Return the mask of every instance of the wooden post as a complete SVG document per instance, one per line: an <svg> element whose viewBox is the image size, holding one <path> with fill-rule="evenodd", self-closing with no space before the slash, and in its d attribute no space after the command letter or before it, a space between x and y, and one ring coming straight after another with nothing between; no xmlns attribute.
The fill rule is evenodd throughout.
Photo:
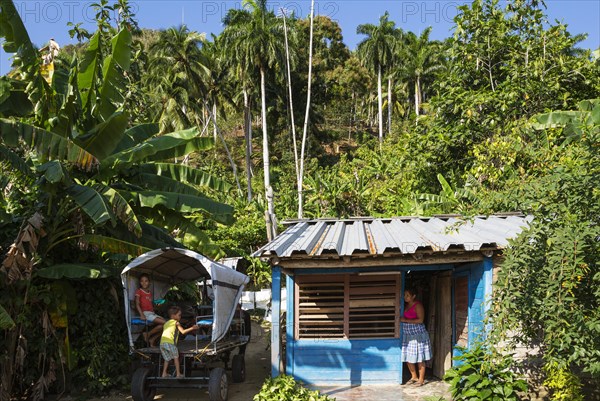
<svg viewBox="0 0 600 401"><path fill-rule="evenodd" d="M271 341L271 376L274 378L280 375L281 353L280 328L281 300L281 266L272 266L272 299L271 312L272 316Z"/></svg>

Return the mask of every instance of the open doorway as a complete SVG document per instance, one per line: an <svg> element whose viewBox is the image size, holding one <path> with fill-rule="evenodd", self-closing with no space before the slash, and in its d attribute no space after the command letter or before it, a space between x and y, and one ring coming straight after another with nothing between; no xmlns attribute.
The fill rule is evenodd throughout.
<svg viewBox="0 0 600 401"><path fill-rule="evenodd" d="M425 309L425 325L430 337L433 350L433 359L427 363L427 375L442 378L447 370L451 367L453 333L452 326L452 280L451 269L446 270L426 271L408 271L405 276L405 285L414 288L417 292L417 298L422 302Z"/></svg>

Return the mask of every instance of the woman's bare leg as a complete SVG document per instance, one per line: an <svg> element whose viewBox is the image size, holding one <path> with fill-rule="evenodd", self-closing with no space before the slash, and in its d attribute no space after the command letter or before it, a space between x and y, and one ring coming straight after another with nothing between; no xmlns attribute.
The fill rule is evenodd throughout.
<svg viewBox="0 0 600 401"><path fill-rule="evenodd" d="M417 372L416 369L415 364L407 362L407 365L409 370L411 374L411 380L418 380Z"/></svg>
<svg viewBox="0 0 600 401"><path fill-rule="evenodd" d="M425 373L426 369L425 362L420 362L418 363L419 377L419 381L417 381L421 384L423 384L425 379Z"/></svg>

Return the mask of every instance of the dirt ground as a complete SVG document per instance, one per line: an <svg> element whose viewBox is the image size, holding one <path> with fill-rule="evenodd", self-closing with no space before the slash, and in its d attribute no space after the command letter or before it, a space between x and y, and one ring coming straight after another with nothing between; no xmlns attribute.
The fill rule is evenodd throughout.
<svg viewBox="0 0 600 401"><path fill-rule="evenodd" d="M391 385L352 387L348 386L333 386L311 387L340 401L423 401L433 397L451 399L448 389L448 385L439 380L432 380L426 385L419 388L408 386ZM259 392L262 385L270 373L270 352L268 348L270 341L269 332L253 321L252 326L252 338L246 350L246 380L242 383L232 383L231 371L227 371L229 382L229 392L228 401L252 401L253 397ZM154 399L156 401L209 401L207 389L159 389ZM87 401L133 401L130 393L118 393L98 399L92 399ZM67 396L63 401L69 401Z"/></svg>
<svg viewBox="0 0 600 401"><path fill-rule="evenodd" d="M251 340L246 349L245 357L246 367L246 380L242 383L232 383L231 371L227 371L229 382L229 392L228 401L251 401L254 395L258 393L264 381L270 374L270 349L267 349L269 342L268 332L260 326L256 322L252 322L252 335ZM183 401L191 400L198 401L208 401L208 389L158 389L157 393L154 400ZM132 400L131 394L119 393L97 399L93 399L88 401L115 401Z"/></svg>

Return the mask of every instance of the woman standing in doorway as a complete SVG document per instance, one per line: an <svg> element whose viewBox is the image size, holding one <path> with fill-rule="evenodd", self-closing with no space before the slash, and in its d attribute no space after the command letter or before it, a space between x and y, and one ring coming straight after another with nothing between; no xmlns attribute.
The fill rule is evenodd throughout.
<svg viewBox="0 0 600 401"><path fill-rule="evenodd" d="M432 359L431 345L428 333L423 322L425 314L423 305L416 298L416 290L407 288L404 293L405 308L403 317L399 320L403 324L402 355L402 362L406 362L412 378L405 384L414 384L421 387L425 382L425 361Z"/></svg>

